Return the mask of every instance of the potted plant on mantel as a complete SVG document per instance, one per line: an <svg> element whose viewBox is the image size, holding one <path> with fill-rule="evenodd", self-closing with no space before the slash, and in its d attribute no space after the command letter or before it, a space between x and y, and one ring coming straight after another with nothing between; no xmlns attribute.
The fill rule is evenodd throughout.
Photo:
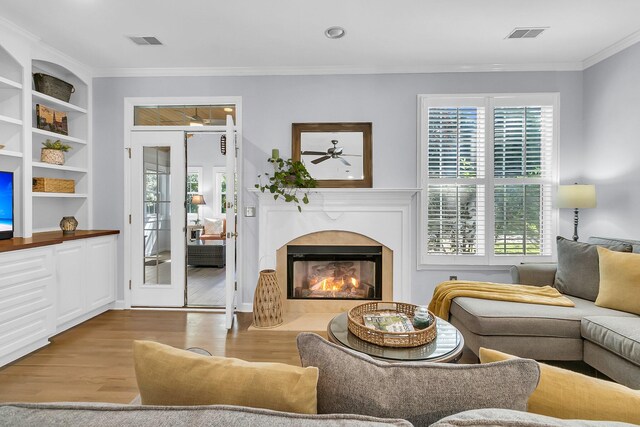
<svg viewBox="0 0 640 427"><path fill-rule="evenodd" d="M68 152L72 147L69 145L63 143L59 140L53 141L51 139L47 139L46 141L42 143L43 147L41 150L41 162L46 163L58 165L63 165L65 162L64 152Z"/></svg>
<svg viewBox="0 0 640 427"><path fill-rule="evenodd" d="M268 161L274 165L274 174L264 173L264 176L269 178L267 184L255 184L255 188L259 189L263 193L267 191L271 193L275 200L281 199L295 204L299 212L302 212L301 204L309 204L308 192L310 188L315 188L317 184L316 180L311 177L304 164L300 161L289 159L285 160L281 158L269 158ZM302 189L302 197L298 194ZM262 179L262 174L257 176Z"/></svg>

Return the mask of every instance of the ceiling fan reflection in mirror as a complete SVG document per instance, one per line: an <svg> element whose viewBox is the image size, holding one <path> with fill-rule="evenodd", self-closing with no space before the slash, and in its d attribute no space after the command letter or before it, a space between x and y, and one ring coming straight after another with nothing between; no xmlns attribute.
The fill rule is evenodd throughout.
<svg viewBox="0 0 640 427"><path fill-rule="evenodd" d="M318 164L327 160L332 159L336 159L340 160L343 164L347 166L351 166L351 164L345 159L342 157L362 157L362 155L356 154L343 154L343 147L339 147L336 145L340 142L334 139L335 140L331 140L333 147L328 148L326 152L316 151L302 151L300 155L307 155L322 156L311 161L314 164Z"/></svg>

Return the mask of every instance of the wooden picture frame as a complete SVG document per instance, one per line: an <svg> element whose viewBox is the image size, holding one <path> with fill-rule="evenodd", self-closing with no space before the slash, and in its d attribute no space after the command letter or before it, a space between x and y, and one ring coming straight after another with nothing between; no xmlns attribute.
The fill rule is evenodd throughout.
<svg viewBox="0 0 640 427"><path fill-rule="evenodd" d="M372 122L363 122L361 123L292 123L292 159L302 161L313 178L317 180L317 186L327 188L372 188Z"/></svg>

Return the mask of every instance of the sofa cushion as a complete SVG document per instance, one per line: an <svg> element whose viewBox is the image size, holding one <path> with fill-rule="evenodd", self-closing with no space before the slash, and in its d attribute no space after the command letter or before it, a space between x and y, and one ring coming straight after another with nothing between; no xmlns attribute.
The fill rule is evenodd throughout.
<svg viewBox="0 0 640 427"><path fill-rule="evenodd" d="M127 405L70 403L58 404L51 403L41 404L10 404L0 404L0 425L7 425L19 427L46 426L56 426L81 427L90 426L113 427L127 426L146 427L173 426L181 427L202 426L240 427L249 426L268 427L277 426L286 427L307 426L328 427L403 426L411 426L407 421L396 419L383 419L358 415L305 415L242 407L221 405L192 407L178 406L133 406Z"/></svg>
<svg viewBox="0 0 640 427"><path fill-rule="evenodd" d="M315 334L301 333L297 337L298 348L303 366L315 366L319 369L318 392L318 413L354 413L366 415L404 418L418 426L426 426L445 416L464 410L487 407L494 407L524 410L529 395L538 383L539 367L534 361L522 359L519 364L463 365L432 363L389 363L377 361L363 354L332 344Z"/></svg>
<svg viewBox="0 0 640 427"><path fill-rule="evenodd" d="M640 423L640 392L612 382L590 377L564 369L540 363L541 374L539 384L529 399L527 411L543 415L566 419L582 419L636 423ZM489 363L508 360L518 360L515 356L489 349L480 348L480 363Z"/></svg>
<svg viewBox="0 0 640 427"><path fill-rule="evenodd" d="M455 298L451 306L451 315L461 321L468 330L478 335L527 336L535 336L573 338L580 338L580 320L586 316L611 316L636 317L632 314L596 306L593 302L571 296L567 297L574 302L575 307L565 307L502 301L487 300L461 297Z"/></svg>
<svg viewBox="0 0 640 427"><path fill-rule="evenodd" d="M585 339L598 345L635 364L640 366L640 317L631 318L627 317L595 316L590 316L582 319L581 326L581 331L582 335Z"/></svg>
<svg viewBox="0 0 640 427"><path fill-rule="evenodd" d="M600 247L598 247L600 275L600 290L597 298L595 302L598 306L606 307L633 313L640 315L640 254L630 253L619 253Z"/></svg>
<svg viewBox="0 0 640 427"><path fill-rule="evenodd" d="M316 413L316 387L318 376L317 368L303 368L280 363L248 362L239 359L200 355L192 352L149 341L134 341L134 366L142 403L146 405L204 405L221 404L245 406L300 413Z"/></svg>
<svg viewBox="0 0 640 427"><path fill-rule="evenodd" d="M564 294L570 295L589 300L594 302L598 295L600 278L597 246L586 243L572 241L558 236L557 239L557 245L558 265L555 280L554 287ZM607 249L623 252L631 252L632 248L631 244L621 243L610 245L606 245Z"/></svg>
<svg viewBox="0 0 640 427"><path fill-rule="evenodd" d="M435 423L430 427L468 427L472 426L501 427L603 427L632 426L632 424L618 422L604 421L570 420L562 420L557 418L524 412L510 410L489 408L491 409L479 409L467 411L452 415Z"/></svg>
<svg viewBox="0 0 640 427"><path fill-rule="evenodd" d="M633 248L632 252L636 253L640 253L640 241L635 240L619 239L615 238L599 237L591 237L588 239L588 243L607 247L608 246L622 243L627 244L631 244Z"/></svg>

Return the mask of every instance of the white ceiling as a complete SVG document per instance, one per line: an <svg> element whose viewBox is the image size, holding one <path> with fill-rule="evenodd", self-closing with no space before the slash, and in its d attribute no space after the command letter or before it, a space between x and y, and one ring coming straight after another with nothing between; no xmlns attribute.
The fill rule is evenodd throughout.
<svg viewBox="0 0 640 427"><path fill-rule="evenodd" d="M614 50L613 45L625 46L640 39L640 0L286 0L54 0L0 0L0 16L41 38L46 43L94 69L98 75L152 74L156 71L179 68L238 73L357 72L396 72L493 69L579 69ZM536 39L504 40L513 27L551 27ZM135 46L126 36L156 36L165 46ZM336 25L343 26L348 33L341 40L329 40L323 35L324 29Z"/></svg>

